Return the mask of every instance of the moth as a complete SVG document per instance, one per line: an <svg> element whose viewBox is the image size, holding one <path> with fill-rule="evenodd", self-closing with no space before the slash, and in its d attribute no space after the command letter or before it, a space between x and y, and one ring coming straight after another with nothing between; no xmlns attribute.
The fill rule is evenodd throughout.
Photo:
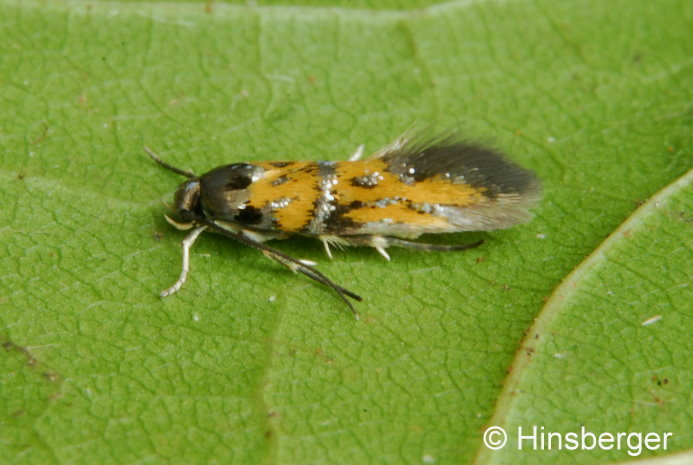
<svg viewBox="0 0 693 465"><path fill-rule="evenodd" d="M531 217L530 208L536 206L541 197L540 183L534 174L516 164L494 149L463 141L453 134L433 136L406 134L362 161L363 145L346 161L272 161L235 163L218 167L199 176L164 162L150 148L144 147L150 157L164 168L187 178L176 190L172 210L176 218L165 215L166 220L176 228L190 231L182 242L182 269L178 280L159 295L163 297L178 292L188 275L190 248L203 231L209 231L221 234L260 251L267 257L332 289L346 304L358 320L358 314L349 299L362 301L360 296L335 283L315 268L316 262L294 258L266 244L267 240L284 239L293 235L314 237L322 242L327 255L332 259L331 246L371 246L386 259L391 260L386 248L393 246L426 251L459 251L479 246L483 241L460 245L440 245L414 241L423 234L430 234L496 230L527 222Z"/></svg>

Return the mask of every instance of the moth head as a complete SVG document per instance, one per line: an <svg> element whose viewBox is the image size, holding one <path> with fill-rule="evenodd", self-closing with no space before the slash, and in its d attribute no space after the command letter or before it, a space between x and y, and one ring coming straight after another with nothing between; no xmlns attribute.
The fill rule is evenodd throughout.
<svg viewBox="0 0 693 465"><path fill-rule="evenodd" d="M174 195L174 209L175 211L183 222L188 223L193 222L194 217L200 213L200 182L198 178L192 178L180 185L177 189Z"/></svg>

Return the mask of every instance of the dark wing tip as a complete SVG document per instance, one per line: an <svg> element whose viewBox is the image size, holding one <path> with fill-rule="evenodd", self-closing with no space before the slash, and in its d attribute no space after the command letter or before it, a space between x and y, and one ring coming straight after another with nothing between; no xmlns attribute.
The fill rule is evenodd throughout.
<svg viewBox="0 0 693 465"><path fill-rule="evenodd" d="M534 173L511 160L499 151L477 143L464 141L455 134L431 135L422 132L411 136L405 135L379 152L375 156L386 161L389 171L400 176L406 182L420 182L430 178L437 179L443 178L453 184L468 185L478 190L486 200L467 205L456 205L454 201L447 205L440 205L443 216L459 231L500 229L529 221L532 215L528 210L538 204L542 196L541 182Z"/></svg>
<svg viewBox="0 0 693 465"><path fill-rule="evenodd" d="M463 141L457 134L427 135L423 132L409 136L405 135L377 154L387 162L392 172L402 175L410 175L415 182L438 176L446 176L453 182L468 184L474 187L485 188L490 196L494 196L506 194L523 195L534 198L541 198L541 183L533 172L522 167L497 150L477 143Z"/></svg>

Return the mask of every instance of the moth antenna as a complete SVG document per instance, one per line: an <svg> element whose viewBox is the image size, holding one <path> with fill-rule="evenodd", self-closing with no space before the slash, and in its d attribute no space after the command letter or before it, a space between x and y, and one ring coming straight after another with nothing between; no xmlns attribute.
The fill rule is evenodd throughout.
<svg viewBox="0 0 693 465"><path fill-rule="evenodd" d="M144 151L156 162L161 166L179 175L184 176L188 178L193 178L197 176L192 172L175 167L165 162L154 152L149 148L145 146Z"/></svg>

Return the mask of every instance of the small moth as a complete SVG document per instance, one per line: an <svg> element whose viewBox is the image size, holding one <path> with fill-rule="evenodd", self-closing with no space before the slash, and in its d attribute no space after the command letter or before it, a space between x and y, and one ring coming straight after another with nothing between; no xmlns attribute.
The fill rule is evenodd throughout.
<svg viewBox="0 0 693 465"><path fill-rule="evenodd" d="M505 228L528 221L532 217L528 210L537 204L541 196L540 184L534 174L510 161L495 150L464 142L453 135L427 136L406 134L362 161L363 145L346 161L276 161L235 163L218 167L200 176L163 162L149 147L144 149L160 166L188 178L175 190L173 210L177 219L165 215L168 222L178 229L191 230L182 242L182 271L177 282L160 294L165 297L178 291L185 282L189 269L189 250L204 230L219 233L258 250L267 257L334 290L358 319L358 315L349 299L362 301L360 296L338 285L316 269L313 261L297 259L267 245L266 241L296 235L314 237L322 241L328 257L332 258L330 246L372 246L386 259L391 260L386 248L393 246L430 251L456 251L479 246L483 241L461 245L438 245L412 241L425 233L450 233L468 231L486 231Z"/></svg>

